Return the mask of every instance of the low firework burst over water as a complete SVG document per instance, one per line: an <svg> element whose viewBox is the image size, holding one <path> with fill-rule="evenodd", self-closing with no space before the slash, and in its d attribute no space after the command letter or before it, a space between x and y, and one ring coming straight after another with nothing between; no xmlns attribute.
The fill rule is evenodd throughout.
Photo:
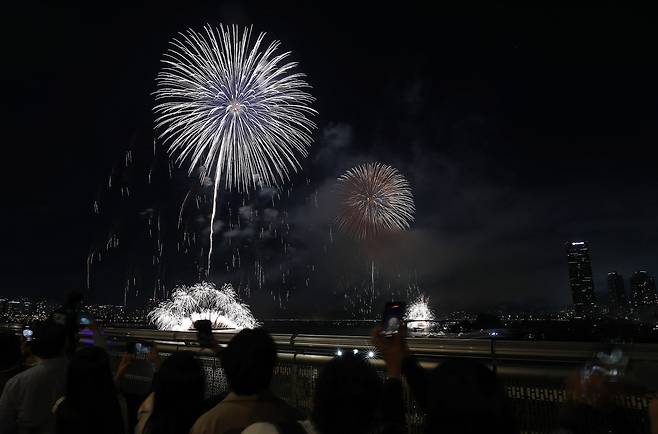
<svg viewBox="0 0 658 434"><path fill-rule="evenodd" d="M358 239L371 239L382 233L402 231L409 228L414 219L415 206L409 183L395 168L379 163L368 163L352 168L338 178L338 192L341 206L337 220L337 224L340 229Z"/></svg>
<svg viewBox="0 0 658 434"><path fill-rule="evenodd" d="M304 74L291 72L298 65L294 62L283 63L291 52L278 53L280 41L273 41L266 49L261 50L265 34L261 32L252 46L250 27L240 32L237 26L229 28L221 26L215 29L207 25L204 32L189 30L173 41L163 60L164 66L157 78L156 103L156 129L169 145L169 152L177 155L178 164L189 159L189 171L202 167L203 175L214 179L213 209L210 226L210 245L208 251L208 271L212 252L218 190L223 176L226 189L242 192L261 186L278 186L289 178L290 172L300 169L299 157L306 157L312 140L311 133L316 124L308 117L316 112L310 107L313 97L305 90L310 87L304 80Z"/></svg>
<svg viewBox="0 0 658 434"><path fill-rule="evenodd" d="M404 317L405 321L408 321L408 327L412 329L421 329L426 330L431 327L432 323L435 319L435 314L429 306L429 298L421 294L410 304L408 306Z"/></svg>
<svg viewBox="0 0 658 434"><path fill-rule="evenodd" d="M183 285L174 289L170 300L162 303L148 314L150 320L161 330L169 330L184 331L192 329L195 321L200 320L210 320L213 328L218 329L227 328L231 329L252 328L257 327L258 323L253 316L248 305L241 302L231 284L225 284L218 290L213 283L204 282L188 287Z"/></svg>

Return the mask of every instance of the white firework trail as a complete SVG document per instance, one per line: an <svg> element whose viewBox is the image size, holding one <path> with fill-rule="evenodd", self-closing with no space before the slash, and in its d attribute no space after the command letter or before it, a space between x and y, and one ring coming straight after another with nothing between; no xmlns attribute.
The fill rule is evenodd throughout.
<svg viewBox="0 0 658 434"><path fill-rule="evenodd" d="M415 205L409 184L405 177L394 168L380 163L369 163L352 168L338 178L337 186L341 207L336 220L338 228L359 239L369 239L383 232L403 231L409 228L414 219Z"/></svg>
<svg viewBox="0 0 658 434"><path fill-rule="evenodd" d="M200 320L210 320L214 329L227 328L235 329L256 328L259 324L253 316L248 305L241 302L231 284L225 284L218 290L213 283L201 282L190 287L183 285L176 287L172 294L171 299L162 303L148 314L148 318L161 330L169 330L184 331L192 329L195 321Z"/></svg>
<svg viewBox="0 0 658 434"><path fill-rule="evenodd" d="M418 328L426 330L431 327L433 319L435 321L435 314L429 306L429 297L421 294L416 300L408 306L404 317L404 321L408 321L408 328Z"/></svg>
<svg viewBox="0 0 658 434"><path fill-rule="evenodd" d="M176 161L180 164L189 159L189 173L200 167L204 176L214 176L213 206L210 227L210 241L207 270L209 274L219 185L224 175L226 189L241 192L256 188L260 185L277 186L289 179L290 172L300 169L299 157L306 157L312 140L311 134L316 125L309 117L317 112L309 106L315 100L306 90L310 87L304 79L304 74L292 72L298 63L286 61L291 52L279 52L280 42L275 40L262 50L265 33L260 33L252 45L250 27L240 32L237 26L213 28L208 24L202 33L189 29L171 42L171 47L164 56L162 69L157 77L155 125L160 137L167 141L170 154L177 154Z"/></svg>

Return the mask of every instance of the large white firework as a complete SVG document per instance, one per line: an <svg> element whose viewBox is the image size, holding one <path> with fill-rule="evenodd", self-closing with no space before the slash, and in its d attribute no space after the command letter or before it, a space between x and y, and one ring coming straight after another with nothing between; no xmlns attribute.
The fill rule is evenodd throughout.
<svg viewBox="0 0 658 434"><path fill-rule="evenodd" d="M410 329L420 329L427 330L435 319L435 314L429 306L429 297L420 294L417 299L408 306L404 318L408 322L407 325Z"/></svg>
<svg viewBox="0 0 658 434"><path fill-rule="evenodd" d="M207 25L202 33L189 29L171 42L171 47L164 56L162 69L157 78L155 124L160 136L168 143L170 153L175 154L179 165L188 160L190 173L201 167L204 175L214 178L213 207L210 230L209 267L212 250L213 224L216 212L218 187L224 177L226 189L242 192L261 185L276 186L288 179L290 172L300 169L299 157L306 157L315 125L309 117L316 112L309 105L315 99L306 91L310 87L304 79L304 74L293 72L298 63L286 61L291 52L279 52L280 42L275 40L262 50L265 34L261 32L252 44L250 27L240 32L237 26L213 28Z"/></svg>
<svg viewBox="0 0 658 434"><path fill-rule="evenodd" d="M352 168L338 178L338 191L340 203L340 209L336 220L339 228L358 239L369 239L383 232L391 232L407 230L414 219L415 206L409 183L395 168L379 163L368 163Z"/></svg>
<svg viewBox="0 0 658 434"><path fill-rule="evenodd" d="M240 301L234 289L231 284L225 284L218 290L213 283L203 282L189 287L184 285L176 287L172 294L171 299L162 303L148 314L149 319L161 330L167 330L186 331L192 329L195 321L203 319L210 320L214 329L228 328L232 329L253 328L259 325L253 316L248 306Z"/></svg>

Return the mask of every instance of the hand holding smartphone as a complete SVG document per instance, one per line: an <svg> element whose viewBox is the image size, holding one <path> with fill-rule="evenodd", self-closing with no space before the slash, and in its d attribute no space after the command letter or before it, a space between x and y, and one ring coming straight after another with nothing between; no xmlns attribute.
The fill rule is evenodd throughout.
<svg viewBox="0 0 658 434"><path fill-rule="evenodd" d="M406 330L403 318L406 310L406 303L397 301L386 303L381 325L375 328L372 337L373 343L377 349L379 356L385 360L387 375L391 378L400 378L402 370L402 365L404 360L408 354L408 349L405 338L406 336Z"/></svg>
<svg viewBox="0 0 658 434"><path fill-rule="evenodd" d="M215 348L215 341L214 337L212 333L212 325L210 320L198 320L194 322L194 326L197 331L197 336L198 342L201 347L208 348Z"/></svg>
<svg viewBox="0 0 658 434"><path fill-rule="evenodd" d="M381 334L385 336L391 336L399 332L400 326L402 325L404 316L406 309L406 302L395 301L393 302L387 302L385 306L382 321L382 329Z"/></svg>
<svg viewBox="0 0 658 434"><path fill-rule="evenodd" d="M24 337L27 342L31 342L33 338L33 330L28 327L25 327L22 332L23 337Z"/></svg>
<svg viewBox="0 0 658 434"><path fill-rule="evenodd" d="M91 325L92 321L90 316L88 314L84 313L80 313L79 316L79 320L78 322L79 326L87 326Z"/></svg>
<svg viewBox="0 0 658 434"><path fill-rule="evenodd" d="M148 355L152 349L152 345L142 342L129 342L127 346L127 353L134 355Z"/></svg>

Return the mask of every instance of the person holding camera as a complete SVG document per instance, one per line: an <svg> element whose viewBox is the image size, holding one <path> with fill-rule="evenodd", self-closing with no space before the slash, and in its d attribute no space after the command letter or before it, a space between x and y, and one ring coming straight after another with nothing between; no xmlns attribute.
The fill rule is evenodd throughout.
<svg viewBox="0 0 658 434"><path fill-rule="evenodd" d="M68 360L65 356L65 348L67 337L65 326L49 320L33 325L33 339L31 343L31 351L37 358L36 365L16 375L7 382L0 398L0 434L30 433L51 434L55 433L55 419L51 410L57 399L64 394L67 375Z"/></svg>
<svg viewBox="0 0 658 434"><path fill-rule="evenodd" d="M189 433L194 434L224 434L230 432L239 432L243 429L258 422L267 422L275 425L292 423L303 418L302 414L272 393L269 388L277 358L276 346L271 336L264 329L244 329L235 335L221 354L222 367L227 377L230 393L218 404L199 418Z"/></svg>
<svg viewBox="0 0 658 434"><path fill-rule="evenodd" d="M424 433L441 433L464 434L491 432L503 434L519 434L501 383L496 373L481 363L471 360L449 359L442 362L431 372L425 371L410 352L406 340L406 324L402 323L395 333L386 333L382 326L375 328L372 334L372 340L386 364L386 371L389 378L388 385L383 396L383 426L387 432L403 433L407 430L404 421L404 414L401 377L405 376L413 397L426 415L424 426Z"/></svg>

